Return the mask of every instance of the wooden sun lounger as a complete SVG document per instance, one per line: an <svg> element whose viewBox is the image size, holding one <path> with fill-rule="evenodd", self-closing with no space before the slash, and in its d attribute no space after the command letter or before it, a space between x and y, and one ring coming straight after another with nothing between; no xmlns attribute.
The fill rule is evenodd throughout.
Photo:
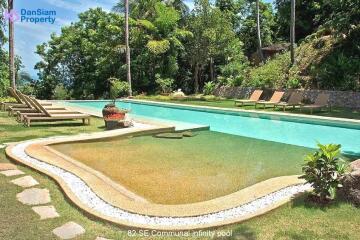
<svg viewBox="0 0 360 240"><path fill-rule="evenodd" d="M8 87L8 91L11 96L12 97L17 101L15 102L1 102L1 110L5 111L10 107L12 106L17 107L26 107L26 104L22 102L20 98L17 95L14 90L15 89L9 88Z"/></svg>
<svg viewBox="0 0 360 240"><path fill-rule="evenodd" d="M17 95L21 98L20 99L26 104L26 107L22 108L13 107L9 107L8 112L9 110L9 116L13 116L14 115L18 112L23 113L37 113L40 111L36 109L34 105L31 101L29 97L25 95L20 92L19 91ZM43 106L48 110L67 110L63 107L59 107L45 106L41 104Z"/></svg>
<svg viewBox="0 0 360 240"><path fill-rule="evenodd" d="M293 92L290 97L288 101L286 102L281 102L275 105L274 108L278 107L282 107L284 112L286 109L286 107L291 107L295 108L297 106L301 106L302 104L303 97L301 93L299 92Z"/></svg>
<svg viewBox="0 0 360 240"><path fill-rule="evenodd" d="M317 110L320 109L320 110L325 107L329 107L331 111L331 109L328 102L329 102L330 95L322 93L318 95L314 103L314 104L307 105L301 106L300 110L305 109L310 109L310 112L312 115L313 111L313 110Z"/></svg>
<svg viewBox="0 0 360 240"><path fill-rule="evenodd" d="M33 117L40 116L45 116L47 115L43 113L42 109L38 107L34 100L29 97L25 95L22 95L22 96L27 102L29 104L34 108L28 111L22 111L24 112L18 111L16 112L17 120L21 122L23 121L25 115L26 116L35 116ZM66 108L57 109L51 108L53 109L44 108L51 114L77 114L80 113L75 111L64 109Z"/></svg>
<svg viewBox="0 0 360 240"><path fill-rule="evenodd" d="M90 115L80 113L74 114L69 113L67 114L54 114L50 112L41 105L36 99L32 98L30 98L35 105L37 109L41 111L44 115L38 116L25 115L23 116L24 124L29 127L31 126L31 121L36 121L43 122L52 121L75 120L80 119L82 120L83 124L85 124L87 119L87 124L90 125Z"/></svg>
<svg viewBox="0 0 360 240"><path fill-rule="evenodd" d="M270 100L268 101L258 101L255 103L255 107L256 109L257 105L262 105L265 110L265 107L271 105L275 106L276 104L280 103L282 96L283 98L284 92L280 91L275 91L272 96Z"/></svg>
<svg viewBox="0 0 360 240"><path fill-rule="evenodd" d="M239 104L242 106L247 105L251 105L256 104L257 100L258 102L263 92L262 90L255 90L251 95L249 99L243 99L235 100L235 105L236 107L238 103Z"/></svg>

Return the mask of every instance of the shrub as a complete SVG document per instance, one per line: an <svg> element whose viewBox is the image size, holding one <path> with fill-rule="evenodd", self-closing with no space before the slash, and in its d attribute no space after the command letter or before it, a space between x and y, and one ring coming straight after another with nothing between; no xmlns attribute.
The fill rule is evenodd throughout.
<svg viewBox="0 0 360 240"><path fill-rule="evenodd" d="M288 52L287 54L282 54L277 56L273 59L270 60L263 65L258 67L251 70L249 79L243 84L249 87L253 87L280 88L286 86L287 74L290 64L290 60Z"/></svg>
<svg viewBox="0 0 360 240"><path fill-rule="evenodd" d="M54 91L53 98L57 100L65 100L70 98L69 92L67 90L64 86L63 84L59 84L55 87Z"/></svg>
<svg viewBox="0 0 360 240"><path fill-rule="evenodd" d="M156 80L155 81L159 86L161 90L161 93L166 94L170 93L172 91L172 87L174 82L174 80L170 78L164 78L166 79L161 78L160 74L156 74L155 76Z"/></svg>
<svg viewBox="0 0 360 240"><path fill-rule="evenodd" d="M204 85L203 92L204 95L212 95L215 89L215 83L211 81L210 82L206 82Z"/></svg>
<svg viewBox="0 0 360 240"><path fill-rule="evenodd" d="M110 98L114 100L118 97L122 97L127 95L129 91L129 85L127 82L119 80L120 79L114 78L109 78L108 80L110 83Z"/></svg>
<svg viewBox="0 0 360 240"><path fill-rule="evenodd" d="M334 144L330 144L326 145L318 144L319 149L314 153L308 155L305 160L306 162L302 169L304 174L302 177L309 183L311 184L314 189L314 193L320 202L320 203L324 203L331 199L335 198L337 189L342 186L340 182L345 173L346 169L346 165L344 161L339 157L341 145Z"/></svg>

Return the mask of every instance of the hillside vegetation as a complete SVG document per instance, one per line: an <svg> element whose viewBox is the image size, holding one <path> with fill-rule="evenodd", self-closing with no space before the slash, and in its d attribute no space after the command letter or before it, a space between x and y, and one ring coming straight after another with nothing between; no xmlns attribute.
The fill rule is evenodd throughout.
<svg viewBox="0 0 360 240"><path fill-rule="evenodd" d="M296 53L296 66L292 67L290 63L290 53L286 52L278 55L261 66L250 70L248 79L244 82L243 86L278 88L308 88L336 90L352 90L356 91L360 90L360 27L347 36L345 36L322 30L308 36L298 47Z"/></svg>

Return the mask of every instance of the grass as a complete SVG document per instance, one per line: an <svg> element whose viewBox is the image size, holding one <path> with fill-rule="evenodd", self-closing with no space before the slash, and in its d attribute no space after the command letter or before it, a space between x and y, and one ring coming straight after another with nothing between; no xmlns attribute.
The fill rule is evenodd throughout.
<svg viewBox="0 0 360 240"><path fill-rule="evenodd" d="M252 110L255 110L255 106L248 106L240 107L234 105L234 99L227 99L212 97L211 96L207 97L199 98L179 99L175 99L165 96L152 95L150 96L137 96L136 98L138 99L155 101L176 103L192 105L225 108ZM360 119L360 111L351 109L343 108L333 107L330 112L327 108L321 111L314 111L313 115L323 116L328 117L347 118L354 119ZM289 108L285 111L288 113L301 114L310 114L310 111L301 111L297 108L295 109ZM270 111L283 112L283 110L279 108L275 109L275 111L273 107L269 107L265 109L260 108L256 109L262 111Z"/></svg>
<svg viewBox="0 0 360 240"><path fill-rule="evenodd" d="M340 198L328 207L321 208L305 202L303 196L265 215L250 220L243 223L217 229L218 232L229 231L233 233L231 237L216 237L212 239L244 239L248 240L263 239L342 239L359 239L358 228L360 221L360 209L354 207ZM10 180L17 178L0 175L0 239L24 240L43 239L55 239L51 231L55 228L69 221L74 221L86 228L86 234L76 239L94 239L99 236L115 239L145 239L139 234L134 237L128 236L128 229L120 227L94 219L89 218L65 198L57 184L49 178L28 168L19 166L27 175L31 175L40 183L39 188L49 188L53 204L60 214L60 218L40 221L38 216L32 211L30 206L23 205L16 200L16 194L24 190L10 183ZM17 141L48 136L73 134L96 131L103 131L103 122L99 119L92 119L92 126L83 126L75 122L44 124L36 124L30 128L25 128L4 113L0 113L0 143ZM0 150L0 162L10 162L5 156L4 150ZM166 237L149 237L148 239L181 239ZM188 239L210 239L206 237L200 238L193 237Z"/></svg>

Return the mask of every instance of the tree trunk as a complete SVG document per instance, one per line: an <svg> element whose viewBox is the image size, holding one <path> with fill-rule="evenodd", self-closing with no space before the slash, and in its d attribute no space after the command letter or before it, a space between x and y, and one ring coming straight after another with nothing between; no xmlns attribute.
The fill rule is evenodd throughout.
<svg viewBox="0 0 360 240"><path fill-rule="evenodd" d="M214 60L211 56L210 58L210 79L213 83L215 78L214 73Z"/></svg>
<svg viewBox="0 0 360 240"><path fill-rule="evenodd" d="M194 79L194 85L195 93L198 93L199 91L199 64L197 63L195 64Z"/></svg>
<svg viewBox="0 0 360 240"><path fill-rule="evenodd" d="M291 58L291 62L294 66L295 62L295 0L291 0L291 16L290 33L290 41L291 45L290 46Z"/></svg>
<svg viewBox="0 0 360 240"><path fill-rule="evenodd" d="M259 4L260 6L259 0L256 0L256 8L257 14L256 12L257 17L256 15L257 21L257 31L258 45L258 49L259 55L261 62L264 62L264 58L262 50L261 32L260 21L260 8Z"/></svg>
<svg viewBox="0 0 360 240"><path fill-rule="evenodd" d="M129 96L132 97L132 89L131 70L131 60L129 42L129 0L125 0L125 34L126 52L126 56L127 74L127 79L129 86Z"/></svg>
<svg viewBox="0 0 360 240"><path fill-rule="evenodd" d="M9 21L9 70L10 84L12 88L16 89L16 82L15 80L16 78L15 73L16 75L15 66L15 61L14 42L14 23L10 18ZM8 3L8 10L10 13L13 9L13 0L9 0Z"/></svg>

